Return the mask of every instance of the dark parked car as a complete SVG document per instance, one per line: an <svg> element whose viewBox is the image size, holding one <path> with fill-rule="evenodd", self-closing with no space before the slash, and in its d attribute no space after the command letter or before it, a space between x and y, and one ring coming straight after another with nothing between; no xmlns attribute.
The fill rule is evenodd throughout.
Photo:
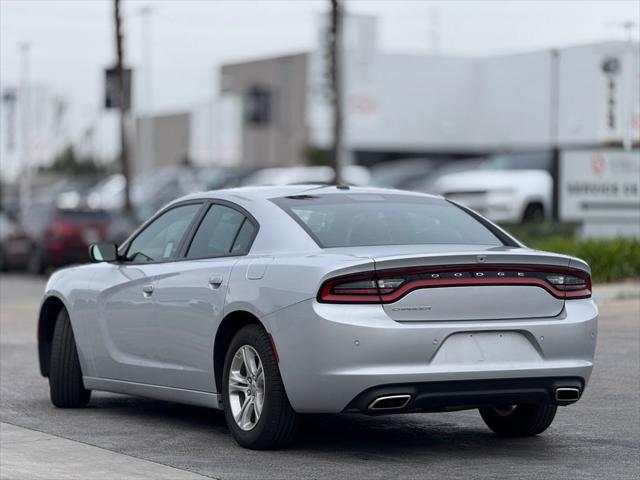
<svg viewBox="0 0 640 480"><path fill-rule="evenodd" d="M25 215L23 225L24 229L33 241L33 245L27 264L27 268L30 273L38 274L43 273L49 268L88 261L88 246L93 243L105 240L111 219L111 215L107 212L100 210L66 209L58 207L49 203L35 203L30 206Z"/></svg>
<svg viewBox="0 0 640 480"><path fill-rule="evenodd" d="M0 212L0 270L4 271L15 268L20 269L26 266L32 246L32 242L23 229L4 212Z"/></svg>

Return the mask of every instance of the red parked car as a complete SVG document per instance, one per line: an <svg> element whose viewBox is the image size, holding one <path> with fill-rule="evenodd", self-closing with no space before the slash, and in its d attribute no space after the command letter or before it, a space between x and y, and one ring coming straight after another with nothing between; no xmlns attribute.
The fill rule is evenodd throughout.
<svg viewBox="0 0 640 480"><path fill-rule="evenodd" d="M48 269L76 263L89 262L88 245L105 240L111 219L111 215L107 211L98 210L64 209L48 203L35 203L30 206L25 215L23 223L23 228L33 242L33 248L27 263L27 269L30 273L39 274L43 273Z"/></svg>

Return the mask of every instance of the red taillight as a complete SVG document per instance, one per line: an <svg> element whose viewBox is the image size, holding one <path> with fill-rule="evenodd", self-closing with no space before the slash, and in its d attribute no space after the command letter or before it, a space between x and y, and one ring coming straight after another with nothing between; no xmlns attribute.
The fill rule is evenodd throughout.
<svg viewBox="0 0 640 480"><path fill-rule="evenodd" d="M426 288L476 286L525 285L543 288L556 298L565 299L589 298L591 294L591 280L589 274L583 271L552 266L517 265L484 266L465 266L414 268L362 273L337 277L326 281L322 286L318 295L318 301L325 303L393 303L414 290Z"/></svg>
<svg viewBox="0 0 640 480"><path fill-rule="evenodd" d="M588 273L578 270L571 269L565 274L561 273L547 276L546 279L556 289L564 292L567 299L583 298L587 298L591 296L591 288L592 288L590 275Z"/></svg>
<svg viewBox="0 0 640 480"><path fill-rule="evenodd" d="M363 274L349 275L341 277L337 277L329 280L324 283L318 295L318 300L327 303L380 303L379 293L374 272L370 272Z"/></svg>

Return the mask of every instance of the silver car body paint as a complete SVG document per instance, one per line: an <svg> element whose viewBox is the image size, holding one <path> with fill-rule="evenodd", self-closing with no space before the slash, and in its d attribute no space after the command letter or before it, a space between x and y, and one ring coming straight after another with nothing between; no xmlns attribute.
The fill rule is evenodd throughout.
<svg viewBox="0 0 640 480"><path fill-rule="evenodd" d="M260 226L249 255L143 264L101 263L68 268L52 274L43 297L58 297L69 311L86 387L220 408L220 387L214 380L214 340L219 324L233 312L247 312L255 316L272 336L278 352L283 383L294 410L301 412L341 412L356 395L368 388L391 383L566 376L589 380L595 349L598 310L591 298L563 302L537 287L507 286L424 289L414 291L392 304L345 305L320 303L315 299L321 285L328 278L351 273L408 266L529 264L568 266L589 272L589 267L580 259L531 250L523 246L435 245L332 248L323 249L282 209L268 199L312 191L327 194L345 194L334 187L293 186L245 188L195 194L175 201L216 199L234 203L254 216ZM352 188L351 193L391 193L384 189ZM212 288L209 279L213 276L222 280L219 288ZM151 296L144 293L147 286L154 287Z"/></svg>

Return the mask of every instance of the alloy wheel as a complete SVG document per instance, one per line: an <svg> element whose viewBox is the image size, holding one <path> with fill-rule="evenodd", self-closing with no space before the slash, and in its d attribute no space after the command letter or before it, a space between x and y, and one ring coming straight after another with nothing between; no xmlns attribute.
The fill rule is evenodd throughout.
<svg viewBox="0 0 640 480"><path fill-rule="evenodd" d="M254 348L248 345L243 345L236 352L231 363L228 383L230 408L234 419L239 428L245 431L253 429L259 421L263 409L265 394L265 382L263 365L259 355Z"/></svg>

